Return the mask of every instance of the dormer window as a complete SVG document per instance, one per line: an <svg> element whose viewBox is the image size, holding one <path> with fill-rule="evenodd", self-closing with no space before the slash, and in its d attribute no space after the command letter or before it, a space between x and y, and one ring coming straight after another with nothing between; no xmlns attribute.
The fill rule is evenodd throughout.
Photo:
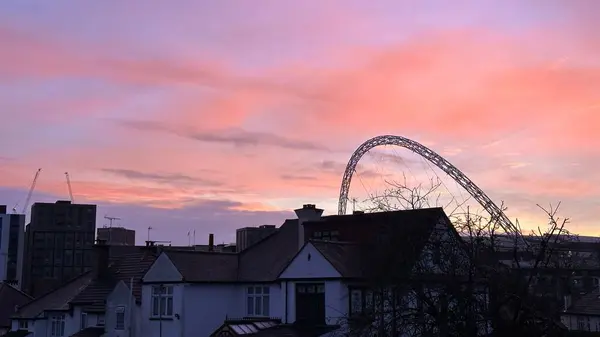
<svg viewBox="0 0 600 337"><path fill-rule="evenodd" d="M318 240L331 241L339 241L339 234L340 234L338 230L329 230L325 231L319 231L313 232L313 238Z"/></svg>

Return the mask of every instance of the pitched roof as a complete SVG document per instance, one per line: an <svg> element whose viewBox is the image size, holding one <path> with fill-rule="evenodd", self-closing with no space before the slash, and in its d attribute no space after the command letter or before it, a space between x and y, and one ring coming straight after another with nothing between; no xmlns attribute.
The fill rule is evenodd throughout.
<svg viewBox="0 0 600 337"><path fill-rule="evenodd" d="M122 280L129 286L131 278L133 278L133 295L139 300L141 296L141 279L146 271L156 258L156 252L148 247L136 246L109 246L109 267L106 277L98 278L94 271L89 271L79 276L60 287L36 299L21 307L14 317L21 318L34 318L45 311L54 310L68 310L71 304L84 305L84 311L103 311L105 307L105 300L118 282Z"/></svg>
<svg viewBox="0 0 600 337"><path fill-rule="evenodd" d="M164 251L187 282L266 282L275 281L298 253L299 228L298 219L286 220L279 230L240 253L229 253L182 251ZM372 227L378 245L386 244L380 239L392 240L391 244L403 247L401 256L414 262L422 250L435 226L441 218L447 219L442 208L424 209L362 214L358 215L326 216L315 222L306 223L315 226L331 223L338 225L362 225ZM356 244L315 242L322 254L346 277L364 277L365 269L358 266L355 262L364 257L364 248L359 248Z"/></svg>
<svg viewBox="0 0 600 337"><path fill-rule="evenodd" d="M586 294L581 297L572 304L565 312L569 314L595 315L600 316L600 292L596 290Z"/></svg>
<svg viewBox="0 0 600 337"><path fill-rule="evenodd" d="M21 306L33 300L33 298L10 285L1 281L0 286L0 327L11 327L11 322L10 317L15 313L15 309L17 306Z"/></svg>
<svg viewBox="0 0 600 337"><path fill-rule="evenodd" d="M96 277L70 302L74 304L86 304L84 311L104 311L105 307L105 300L119 281L124 281L128 287L133 278L133 294L137 301L141 300L141 280L145 273L155 260L157 256L156 251L143 247L138 247L137 251L120 256L117 261L112 262L108 270L106 277L100 278Z"/></svg>
<svg viewBox="0 0 600 337"><path fill-rule="evenodd" d="M328 226L333 223L337 226L368 226L372 230L361 238L360 242L349 243L345 242L310 240L313 245L332 265L343 277L358 278L384 274L391 277L401 277L411 271L429 240L437 224L441 222L451 225L442 208L426 208L428 209L408 210L323 217L320 221L306 223L310 226ZM373 263L373 261L385 261L385 263Z"/></svg>
<svg viewBox="0 0 600 337"><path fill-rule="evenodd" d="M13 317L18 318L34 318L47 310L53 310L60 311L69 309L69 302L91 283L94 276L92 272L87 272L68 282L64 285L56 289L37 298L21 307Z"/></svg>
<svg viewBox="0 0 600 337"><path fill-rule="evenodd" d="M239 254L238 271L238 281L244 281L267 282L276 280L278 276L295 256L298 251L299 230L298 219L293 220L286 220L277 232L267 237Z"/></svg>
<svg viewBox="0 0 600 337"><path fill-rule="evenodd" d="M184 281L189 282L230 282L237 279L238 256L234 253L195 251L171 250L166 250L165 253L178 270L183 277Z"/></svg>
<svg viewBox="0 0 600 337"><path fill-rule="evenodd" d="M366 263L365 258L365 246L355 243L330 241L310 240L310 242L323 256L340 274L343 278L359 278L366 277L365 269L364 267Z"/></svg>

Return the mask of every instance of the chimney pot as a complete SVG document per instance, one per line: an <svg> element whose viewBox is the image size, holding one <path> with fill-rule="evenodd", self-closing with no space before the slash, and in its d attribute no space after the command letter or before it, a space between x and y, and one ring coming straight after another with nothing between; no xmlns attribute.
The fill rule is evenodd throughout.
<svg viewBox="0 0 600 337"><path fill-rule="evenodd" d="M303 224L308 221L315 221L320 219L323 212L323 209L316 208L316 204L304 204L301 209L296 209L295 212L298 219L298 229L299 231L298 236L299 240L298 245L299 243L299 250L305 243L305 232Z"/></svg>

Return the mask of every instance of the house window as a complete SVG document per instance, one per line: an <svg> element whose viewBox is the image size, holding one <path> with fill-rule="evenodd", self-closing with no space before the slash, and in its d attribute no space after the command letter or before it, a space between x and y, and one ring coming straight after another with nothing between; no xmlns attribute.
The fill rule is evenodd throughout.
<svg viewBox="0 0 600 337"><path fill-rule="evenodd" d="M577 319L577 330L584 331L588 331L590 330L589 323L589 317L578 316Z"/></svg>
<svg viewBox="0 0 600 337"><path fill-rule="evenodd" d="M118 330L124 330L125 328L125 308L124 306L120 306L116 308L116 320L115 329Z"/></svg>
<svg viewBox="0 0 600 337"><path fill-rule="evenodd" d="M247 316L261 316L268 317L270 310L269 294L270 290L268 286L251 286L247 288Z"/></svg>
<svg viewBox="0 0 600 337"><path fill-rule="evenodd" d="M86 312L82 312L80 318L80 330L87 328L88 324L88 316Z"/></svg>
<svg viewBox="0 0 600 337"><path fill-rule="evenodd" d="M22 320L23 321L19 321L19 329L28 329L28 321Z"/></svg>
<svg viewBox="0 0 600 337"><path fill-rule="evenodd" d="M329 241L339 241L339 231L335 230L331 230L333 231L317 231L313 233L313 238L315 239Z"/></svg>
<svg viewBox="0 0 600 337"><path fill-rule="evenodd" d="M60 315L56 315L52 316L51 321L51 332L50 336L55 337L62 337L64 336L65 328L65 316L66 315L62 314Z"/></svg>
<svg viewBox="0 0 600 337"><path fill-rule="evenodd" d="M151 317L155 318L159 318L166 317L168 318L173 316L173 286L168 286L161 285L157 286L152 286L152 308Z"/></svg>
<svg viewBox="0 0 600 337"><path fill-rule="evenodd" d="M373 306L373 292L364 288L350 288L350 316L360 316L368 314L372 310Z"/></svg>

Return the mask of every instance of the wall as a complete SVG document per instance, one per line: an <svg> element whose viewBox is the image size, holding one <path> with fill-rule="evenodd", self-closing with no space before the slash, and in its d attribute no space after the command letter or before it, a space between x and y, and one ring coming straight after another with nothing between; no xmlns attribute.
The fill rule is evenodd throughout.
<svg viewBox="0 0 600 337"><path fill-rule="evenodd" d="M132 306L131 304L134 303L129 287L122 282L119 282L113 291L107 298L106 302L105 325L106 337L131 337L136 335L136 313L139 309L137 305ZM117 307L124 307L125 319L124 329L120 330L116 330Z"/></svg>
<svg viewBox="0 0 600 337"><path fill-rule="evenodd" d="M73 310L72 314L68 312L47 312L47 319L41 320L36 320L34 327L34 337L40 337L51 336L52 321L52 317L63 314L65 315L65 330L64 337L70 336L75 333L79 331L80 318L80 314Z"/></svg>
<svg viewBox="0 0 600 337"><path fill-rule="evenodd" d="M42 320L36 320L34 325L33 327L34 337L41 337L50 336L50 328L47 329L47 325L48 327L49 325L46 319Z"/></svg>
<svg viewBox="0 0 600 337"><path fill-rule="evenodd" d="M162 337L185 337L208 336L224 323L226 318L241 318L246 316L246 289L249 284L175 284L173 290L173 299L174 317L176 313L180 318L162 319ZM160 337L161 321L150 319L151 307L151 285L144 285L142 291L143 298L140 315L141 319L140 336L149 337ZM281 289L279 284L265 284L269 286L270 296L270 317L282 317L284 304L281 295ZM260 284L250 284L254 286Z"/></svg>
<svg viewBox="0 0 600 337"><path fill-rule="evenodd" d="M141 316L142 318L141 335L137 333L137 336L152 337L177 337L182 336L182 330L181 321L175 317L172 319L163 318L163 320L151 319L152 301L152 285L144 285L142 288L142 303L141 308L142 312ZM174 317L177 313L182 318L182 314L183 302L182 304L184 285L182 284L173 284L173 311ZM197 302L201 298L194 298ZM199 314L197 317L201 317Z"/></svg>
<svg viewBox="0 0 600 337"><path fill-rule="evenodd" d="M73 309L72 319L68 320L68 324L70 324L69 328L66 328L65 330L77 332L81 330L81 320L82 308L79 306L75 306ZM87 313L87 327L98 326L98 318L104 318L104 313ZM64 337L69 336L68 334Z"/></svg>
<svg viewBox="0 0 600 337"><path fill-rule="evenodd" d="M323 281L325 288L325 308L326 324L331 325L341 324L348 315L349 298L348 297L348 286L341 281L337 280L332 281ZM296 318L295 295L296 285L303 283L320 283L320 281L308 279L300 281L291 281L282 283L282 288L284 292L281 297L284 304L285 302L285 291L287 291L288 300L287 313L287 322L291 323L295 322Z"/></svg>
<svg viewBox="0 0 600 337"><path fill-rule="evenodd" d="M588 331L596 331L596 332L600 331L600 317L596 316L586 316L574 315L562 314L561 317L561 322L570 330L579 330L578 325L578 318L580 317L584 318L587 326L587 320L589 320L589 324L590 330Z"/></svg>
<svg viewBox="0 0 600 337"><path fill-rule="evenodd" d="M300 283L324 283L325 287L326 324L338 324L348 313L348 286L341 281L341 275L333 267L312 244L308 243L303 248L289 265L282 273L280 277L282 281L281 286L283 290L281 297L282 308L285 308L285 295L287 292L287 317L284 317L284 322L293 323L296 318L295 296L296 285ZM319 281L319 279L329 279L325 281Z"/></svg>

